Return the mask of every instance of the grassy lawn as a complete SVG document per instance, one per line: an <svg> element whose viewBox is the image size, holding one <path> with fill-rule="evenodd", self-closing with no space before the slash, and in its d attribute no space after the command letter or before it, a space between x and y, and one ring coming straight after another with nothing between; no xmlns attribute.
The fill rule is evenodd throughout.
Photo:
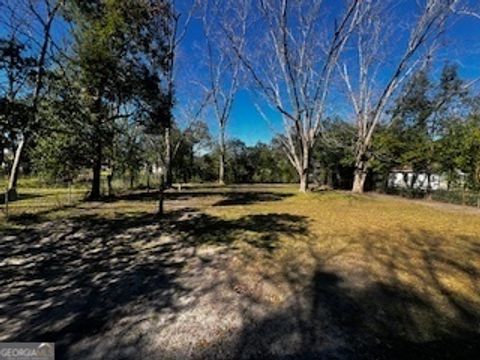
<svg viewBox="0 0 480 360"><path fill-rule="evenodd" d="M338 192L298 194L294 186L259 185L226 187L192 185L168 192L166 204L167 215L161 219L156 218L156 193L130 193L107 202L87 203L81 201L83 189L74 190L74 200L65 206L63 190L30 189L19 202L12 204L13 214L7 223L1 214L0 269L0 341L56 341L58 358L93 359L182 358L435 359L474 359L480 352L480 213L447 206L437 207L395 198L369 195L359 196ZM41 211L33 203L45 204Z"/></svg>

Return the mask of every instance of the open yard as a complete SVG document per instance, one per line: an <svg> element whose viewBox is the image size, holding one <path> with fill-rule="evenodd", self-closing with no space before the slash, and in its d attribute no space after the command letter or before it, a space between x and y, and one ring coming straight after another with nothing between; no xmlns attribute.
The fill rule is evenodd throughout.
<svg viewBox="0 0 480 360"><path fill-rule="evenodd" d="M330 192L298 194L294 187L261 185L225 187L191 185L179 191L172 190L167 194L166 217L156 218L155 193L131 193L107 202L80 202L81 190L75 190L72 202L66 205L50 194L45 208L34 208L32 201L42 201L42 190L32 189L24 199L12 204L10 222L1 219L0 267L0 341L53 341L58 359L202 359L206 358L357 359L475 359L480 353L480 212L447 206L433 206L391 197Z"/></svg>

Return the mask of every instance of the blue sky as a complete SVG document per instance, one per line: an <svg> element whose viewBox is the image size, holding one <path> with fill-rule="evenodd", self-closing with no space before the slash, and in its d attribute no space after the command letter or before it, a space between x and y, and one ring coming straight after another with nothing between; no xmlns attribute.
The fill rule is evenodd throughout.
<svg viewBox="0 0 480 360"><path fill-rule="evenodd" d="M460 17L451 25L445 37L445 45L438 53L435 61L437 72L446 63L454 63L458 65L461 76L467 80L480 79L480 20L469 17ZM231 138L239 138L247 144L252 145L260 141L269 142L275 132L282 132L282 126L279 114L272 110L266 110L266 114L271 118L271 124L267 123L259 114L255 105L260 96L251 90L245 88L239 91L234 104L227 130L227 135ZM191 22L186 35L180 47L178 69L178 85L177 104L181 107L192 99L197 100L201 98L203 94L190 80L203 76L205 71L200 64L203 62L200 49L204 44L204 38L201 21L196 19ZM329 109L330 113L346 117L350 109L343 99L337 96L332 96ZM396 6L396 17L411 16L416 0L400 0ZM210 116L206 116L207 123L215 137L218 130L215 120ZM177 0L181 12L185 13L192 0ZM64 34L61 24L57 24L54 35L59 40ZM334 9L338 6L339 0L326 0L326 6ZM471 4L476 4L479 0L471 0ZM0 35L3 33L0 25ZM401 51L400 47L394 50Z"/></svg>
<svg viewBox="0 0 480 360"><path fill-rule="evenodd" d="M467 80L480 79L480 20L469 17L461 17L451 24L444 38L444 45L437 53L434 65L434 76L438 75L442 66L447 63L453 63L458 65L460 75ZM280 116L274 111L267 111L268 116L271 117L272 123L268 123L260 116L255 105L259 95L252 90L244 89L238 93L229 122L227 132L228 136L238 138L249 145L253 145L260 141L265 142L270 141L275 132L282 132L282 127ZM203 33L200 21L192 21L188 32L181 47L182 57L188 61L192 68L182 74L183 69L179 69L180 77L196 76L195 72L202 71L196 66L200 61L198 48L202 46L203 40ZM417 0L405 0L399 2L394 16L410 16ZM344 117L348 116L350 109L342 98L337 101L331 101L330 110L331 114L337 114ZM218 130L215 120L210 116L207 121L212 132L216 134ZM334 1L327 1L328 6L336 6ZM182 95L179 94L179 105L182 101ZM393 51L403 51L400 46ZM188 96L195 96L195 91ZM179 82L179 87L183 86Z"/></svg>

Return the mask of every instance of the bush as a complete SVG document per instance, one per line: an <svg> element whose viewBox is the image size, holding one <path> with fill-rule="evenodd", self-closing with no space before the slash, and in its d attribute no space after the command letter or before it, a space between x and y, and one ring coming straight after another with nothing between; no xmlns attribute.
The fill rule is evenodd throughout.
<svg viewBox="0 0 480 360"><path fill-rule="evenodd" d="M480 193L468 191L455 190L455 191L442 190L438 190L433 192L431 197L433 200L445 202L462 205L475 206L479 206L480 200Z"/></svg>
<svg viewBox="0 0 480 360"><path fill-rule="evenodd" d="M387 194L400 196L412 199L420 199L425 198L427 194L425 190L413 188L388 188L386 191Z"/></svg>
<svg viewBox="0 0 480 360"><path fill-rule="evenodd" d="M432 200L454 204L480 207L480 193L478 192L467 191L457 190L437 190L430 193L430 197ZM387 194L401 196L407 198L414 199L418 199L427 198L429 194L424 190L420 189L404 188L389 188L386 192Z"/></svg>

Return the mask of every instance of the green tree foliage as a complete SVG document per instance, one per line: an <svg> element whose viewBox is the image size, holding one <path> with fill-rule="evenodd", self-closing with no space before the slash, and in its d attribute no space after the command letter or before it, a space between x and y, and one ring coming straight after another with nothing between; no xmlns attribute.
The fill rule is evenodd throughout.
<svg viewBox="0 0 480 360"><path fill-rule="evenodd" d="M389 115L393 118L389 127L381 127L374 140L372 165L373 171L378 173L385 179L393 168L406 168L411 170L413 174L426 173L429 178L432 173L443 171L441 164L446 164L443 155L446 150L441 139L450 131L451 123L456 121L458 115L466 110L467 91L463 82L459 77L456 66L447 65L443 68L438 84L431 81L427 70L420 71L407 83ZM454 165L450 164L450 172L454 172Z"/></svg>
<svg viewBox="0 0 480 360"><path fill-rule="evenodd" d="M173 133L174 137L173 141L175 145L173 157L173 171L174 179L179 182L190 182L196 176L198 176L199 169L196 161L197 153L205 150L210 146L211 138L208 127L204 122L196 121L189 125L186 129L182 130L175 128Z"/></svg>
<svg viewBox="0 0 480 360"><path fill-rule="evenodd" d="M94 123L86 105L84 96L78 96L81 92L80 82L73 80L76 68L68 65L63 70L50 74L47 80L48 94L42 103L39 113L40 122L42 126L37 132L36 139L30 152L34 170L46 180L57 181L67 178L72 178L86 168L92 168L95 155L95 149L91 147L92 139L95 135Z"/></svg>
<svg viewBox="0 0 480 360"><path fill-rule="evenodd" d="M465 181L464 185L469 188L476 191L480 190L480 115L473 115L464 120L458 120L450 122L446 127L444 135L439 142L439 160L442 171L448 174L449 181L452 185L463 180ZM463 172L466 176L465 180L460 176L459 171Z"/></svg>
<svg viewBox="0 0 480 360"><path fill-rule="evenodd" d="M35 59L27 55L28 48L16 38L12 36L13 37L0 39L0 78L2 83L0 97L0 166L5 160L3 157L5 147L14 153L16 142L19 136L29 124L32 120L32 115L28 99L30 87L29 85L33 78L34 74Z"/></svg>
<svg viewBox="0 0 480 360"><path fill-rule="evenodd" d="M269 144L259 143L253 146L249 146L237 139L232 139L226 143L228 154L226 161L226 175L225 180L229 183L292 183L298 180L295 170L285 157L279 141L275 139ZM202 181L213 181L217 180L217 171L218 147L215 147L212 152L198 156L195 160L198 179Z"/></svg>
<svg viewBox="0 0 480 360"><path fill-rule="evenodd" d="M62 131L64 136L50 135L57 140L61 139L65 143L76 143L76 139L81 139L91 150L86 156L93 172L91 198L98 198L100 194L100 178L103 167L116 163L118 171L130 173L133 178L143 164L140 160L140 148L136 142L137 136L133 136L129 127L123 127L125 121L135 127L146 118L157 117L159 113L169 112L170 108L165 109L164 93L159 86L162 80L158 76L166 67L167 49L163 19L168 8L162 1L124 0L81 1L69 1L66 16L74 25L73 36L75 40L72 59L66 66L70 72L62 75L65 90L55 93L50 101L51 112L57 112L54 106L69 114L62 118L57 116L58 121L54 125L57 131ZM60 146L59 141L51 141L51 147ZM58 149L45 152L53 155L59 153ZM85 162L78 161L78 167L84 166ZM67 139L69 133L74 135Z"/></svg>
<svg viewBox="0 0 480 360"><path fill-rule="evenodd" d="M349 188L352 186L354 165L354 150L355 128L353 124L347 123L338 118L335 118L325 122L323 135L314 149L313 156L313 161L315 168L315 180L322 185L326 185L337 188Z"/></svg>

